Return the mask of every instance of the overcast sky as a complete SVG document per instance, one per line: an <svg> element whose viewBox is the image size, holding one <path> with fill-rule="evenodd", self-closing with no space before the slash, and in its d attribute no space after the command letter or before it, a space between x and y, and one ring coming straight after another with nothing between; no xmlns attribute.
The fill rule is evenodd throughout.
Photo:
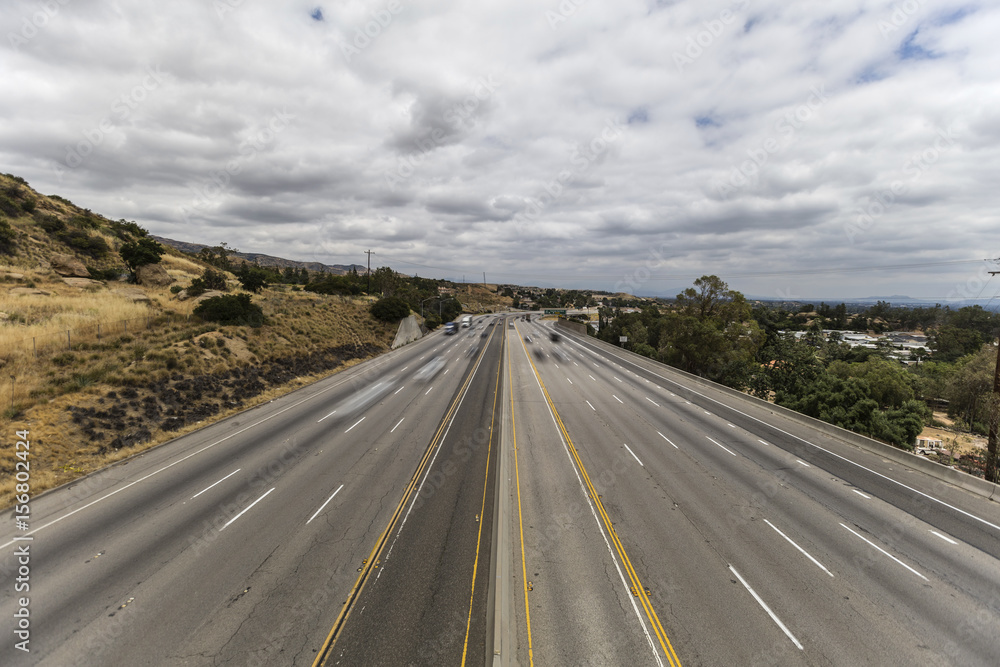
<svg viewBox="0 0 1000 667"><path fill-rule="evenodd" d="M327 4L260 0L4 0L0 54L0 170L22 176L44 194L59 194L108 217L135 220L157 235L310 261L363 264L371 248L372 264L429 277L547 285L673 296L700 275L714 273L745 294L775 298L845 298L878 295L990 299L1000 290L1000 276L987 284L983 259L1000 255L1000 3L945 0L676 0L479 0L350 0Z"/></svg>

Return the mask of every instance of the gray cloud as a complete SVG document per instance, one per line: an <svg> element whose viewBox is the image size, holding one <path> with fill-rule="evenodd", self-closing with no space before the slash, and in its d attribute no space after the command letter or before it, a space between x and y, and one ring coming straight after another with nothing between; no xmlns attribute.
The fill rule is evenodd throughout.
<svg viewBox="0 0 1000 667"><path fill-rule="evenodd" d="M637 291L673 295L703 273L717 273L750 294L831 297L899 293L942 298L977 269L973 261L995 253L996 172L1000 165L1000 95L995 81L1000 8L952 1L801 3L767 0L583 3L572 10L525 0L471 7L466 3L368 0L334 5L183 0L149 11L146 2L89 0L11 1L0 19L0 66L6 77L0 105L0 163L43 192L59 194L110 217L134 219L158 234L329 263L361 262L368 247L397 268L446 277L481 274L523 283L612 288L656 250L664 257ZM935 265L942 260L969 260L969 264Z"/></svg>

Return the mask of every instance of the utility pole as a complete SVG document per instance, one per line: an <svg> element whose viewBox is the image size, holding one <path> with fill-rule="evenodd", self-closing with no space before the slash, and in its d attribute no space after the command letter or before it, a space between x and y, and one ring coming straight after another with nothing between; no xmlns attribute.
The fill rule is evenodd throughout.
<svg viewBox="0 0 1000 667"><path fill-rule="evenodd" d="M367 287L366 291L370 294L370 280L371 276L370 265L370 257L373 252L367 249L366 253L368 257L367 260Z"/></svg>
<svg viewBox="0 0 1000 667"><path fill-rule="evenodd" d="M990 420L984 476L987 481L994 483L998 482L997 452L998 446L998 423L1000 419L1000 374L1000 345L998 345L997 362L995 370L992 401L990 407ZM989 271L991 276L1000 273L1000 271ZM999 263L999 260L992 260Z"/></svg>

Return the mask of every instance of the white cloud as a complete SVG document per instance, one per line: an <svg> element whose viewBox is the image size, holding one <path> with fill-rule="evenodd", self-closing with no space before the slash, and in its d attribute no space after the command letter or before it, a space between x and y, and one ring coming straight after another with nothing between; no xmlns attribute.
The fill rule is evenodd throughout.
<svg viewBox="0 0 1000 667"><path fill-rule="evenodd" d="M45 193L56 193L109 216L134 219L161 235L328 263L361 262L368 247L399 270L451 277L486 274L489 280L610 288L643 265L651 248L664 250L639 292L673 295L702 273L717 273L743 292L771 297L786 292L828 298L900 293L943 298L980 269L971 261L997 254L995 174L1000 163L1000 91L994 83L1000 64L1000 7L947 0L847 0L835 3L790 3L779 0L570 2L515 0L471 6L451 0L356 0L334 4L180 0L150 11L146 2L79 0L13 1L0 20L0 66L6 75L0 104L0 163ZM892 270L819 273L816 268L890 266Z"/></svg>

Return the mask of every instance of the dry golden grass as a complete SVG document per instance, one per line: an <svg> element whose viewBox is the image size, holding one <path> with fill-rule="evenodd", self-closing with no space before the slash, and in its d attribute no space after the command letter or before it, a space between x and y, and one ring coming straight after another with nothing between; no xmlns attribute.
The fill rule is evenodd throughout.
<svg viewBox="0 0 1000 667"><path fill-rule="evenodd" d="M135 302L130 298L108 290L85 292L76 294L16 295L6 291L0 291L0 311L8 314L9 322L0 328L0 348L5 356L32 356L36 354L48 354L67 347L67 330L70 345L75 334L82 341L97 337L97 324L105 325L105 331L124 320L140 321L154 314L148 305Z"/></svg>
<svg viewBox="0 0 1000 667"><path fill-rule="evenodd" d="M151 424L152 441L117 451L101 453L101 442L90 442L71 418L70 407L90 407L125 377L141 381L162 378L178 371L190 375L223 371L252 362L301 355L344 344L373 344L387 350L397 327L371 319L366 301L294 291L278 285L253 298L263 309L270 323L260 328L222 327L202 323L196 318L180 319L97 342L81 344L68 353L13 360L3 367L16 375L14 403L24 407L17 416L10 416L11 384L0 382L0 433L11 434L20 429L29 429L33 440L32 492L37 494L240 411L262 403L359 362L355 359L332 371L295 379L284 386L271 388L240 407L220 412L204 423L186 426L180 431L163 432ZM7 447L0 457L0 508L11 504L13 495L13 453ZM191 301L179 302L165 289L147 289L157 311L161 306L175 313L194 308ZM177 361L178 369L168 372L165 358L172 355ZM224 344L203 348L198 343L204 337Z"/></svg>

